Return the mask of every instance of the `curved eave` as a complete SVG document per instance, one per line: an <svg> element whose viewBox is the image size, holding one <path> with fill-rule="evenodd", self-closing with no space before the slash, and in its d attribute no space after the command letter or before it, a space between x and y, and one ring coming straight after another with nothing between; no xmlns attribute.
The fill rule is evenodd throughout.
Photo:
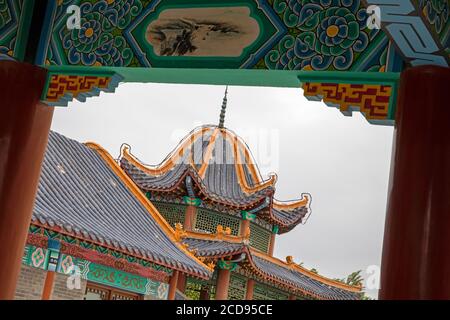
<svg viewBox="0 0 450 320"><path fill-rule="evenodd" d="M277 233L281 234L285 233L291 230L301 223L304 224L307 220L311 212L310 203L311 205L311 198L310 194L304 193L301 199L290 202L295 205L280 206L278 200L272 198L272 203L269 209L261 212L261 213L257 215L272 224L277 225L279 229Z"/></svg>
<svg viewBox="0 0 450 320"><path fill-rule="evenodd" d="M98 153L105 162L122 181L133 194L136 198L147 210L147 211L154 220L161 228L161 229L178 248L182 252L189 257L205 270L205 272L200 272L187 267L180 263L167 263L163 264L162 262L152 261L156 263L165 265L173 269L201 278L208 279L213 271L213 269L206 265L195 257L195 256L177 241L175 235L175 231L161 215L158 211L120 167L107 151L99 145L88 141L85 145ZM163 258L159 260L165 261ZM140 258L146 258L141 256L140 256Z"/></svg>
<svg viewBox="0 0 450 320"><path fill-rule="evenodd" d="M318 299L333 299L329 295L325 295L300 287L294 283L283 278L275 276L274 274L267 272L258 267L252 257L253 255L277 265L287 270L291 270L299 273L307 277L315 280L324 285L346 292L349 294L356 294L361 293L361 287L350 286L314 273L293 263L289 264L255 249L251 248L249 250L251 254L247 257L248 265L254 272L258 274L264 279L286 286L289 290L303 294ZM352 298L356 300L356 297Z"/></svg>
<svg viewBox="0 0 450 320"><path fill-rule="evenodd" d="M193 156L187 157L184 164L191 166L197 174L201 181L204 178L212 157L212 152L217 136L221 134L233 147L233 155L236 160L234 164L238 178L238 182L243 192L249 195L264 189L275 186L277 178L275 174L270 175L268 179L264 180L261 176L248 147L238 136L228 129L223 128L219 129L212 126L205 126L195 129L188 134L166 158L157 166L145 165L130 153L130 147L124 143L121 149L121 154L120 159L124 158L143 172L150 176L157 177L167 173L182 162L186 152L190 151L190 145L200 137L207 131L213 130L209 139L209 144L203 157L203 161L198 169L193 162ZM254 183L250 186L246 180L243 166L247 166Z"/></svg>
<svg viewBox="0 0 450 320"><path fill-rule="evenodd" d="M127 167L126 161L136 169L141 171L144 174L149 174L142 171L141 167L137 167L134 162L130 161L128 157L122 157L120 160L121 167L129 177L136 184L144 191L170 192L175 190L183 184L187 175L191 176L193 182L197 187L202 195L206 198L212 201L223 205L237 208L242 210L256 205L265 199L265 198L273 193L273 189L270 185L264 189L259 190L253 193L251 196L239 199L231 199L210 191L207 187L198 173L192 166L182 165L173 168L176 172L169 171L162 175L156 177L164 178L165 175L173 174L176 178L170 176L171 181L167 184L163 184L159 186L155 185L152 185L138 181L133 177L134 175Z"/></svg>

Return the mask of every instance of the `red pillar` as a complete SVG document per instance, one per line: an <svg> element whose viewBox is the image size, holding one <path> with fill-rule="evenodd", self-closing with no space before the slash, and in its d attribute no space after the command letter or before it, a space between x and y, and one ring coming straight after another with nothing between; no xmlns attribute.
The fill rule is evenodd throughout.
<svg viewBox="0 0 450 320"><path fill-rule="evenodd" d="M230 274L231 274L230 270L220 269L218 271L215 300L227 300L228 298L228 293L230 278Z"/></svg>
<svg viewBox="0 0 450 320"><path fill-rule="evenodd" d="M53 289L55 274L55 272L53 271L47 271L42 294L41 299L44 300L50 300Z"/></svg>
<svg viewBox="0 0 450 320"><path fill-rule="evenodd" d="M274 256L273 255L275 244L275 240L276 234L274 233L271 234L271 238L270 240L268 253L270 256Z"/></svg>
<svg viewBox="0 0 450 320"><path fill-rule="evenodd" d="M200 300L210 300L209 289L210 288L202 288L200 291L199 301Z"/></svg>
<svg viewBox="0 0 450 320"><path fill-rule="evenodd" d="M181 273L179 273L177 283L177 288L180 292L184 293L186 288L187 278L185 274Z"/></svg>
<svg viewBox="0 0 450 320"><path fill-rule="evenodd" d="M380 299L450 299L450 144L450 69L436 66L422 66L408 69L402 72L399 91L389 189L389 193L382 258Z"/></svg>
<svg viewBox="0 0 450 320"><path fill-rule="evenodd" d="M179 271L174 270L172 275L170 279L169 285L168 300L175 300L175 296L176 292L178 279Z"/></svg>
<svg viewBox="0 0 450 320"><path fill-rule="evenodd" d="M32 212L42 162L47 142L53 112L53 108L38 103L46 80L46 70L32 65L10 61L0 61L0 221L0 242L5 250L0 250L0 299L13 299L20 269L23 252Z"/></svg>
<svg viewBox="0 0 450 320"><path fill-rule="evenodd" d="M193 224L196 212L196 207L192 205L188 205L186 209L185 216L184 226L184 230L188 231L192 231L193 227Z"/></svg>
<svg viewBox="0 0 450 320"><path fill-rule="evenodd" d="M297 300L296 296L292 294L290 294L288 298L288 300Z"/></svg>
<svg viewBox="0 0 450 320"><path fill-rule="evenodd" d="M242 236L242 237L246 235L247 229L248 229L250 225L250 221L245 219L243 219L242 221L241 219L240 232L240 236Z"/></svg>
<svg viewBox="0 0 450 320"><path fill-rule="evenodd" d="M253 300L253 296L254 288L255 281L252 279L248 279L247 282L246 293L245 300Z"/></svg>

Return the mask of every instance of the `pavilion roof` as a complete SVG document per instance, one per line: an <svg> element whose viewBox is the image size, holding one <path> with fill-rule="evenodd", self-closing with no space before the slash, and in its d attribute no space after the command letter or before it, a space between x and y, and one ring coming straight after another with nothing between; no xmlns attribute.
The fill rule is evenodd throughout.
<svg viewBox="0 0 450 320"><path fill-rule="evenodd" d="M245 238L228 235L216 235L187 232L187 238L182 241L200 257L217 259L230 258L246 252L246 259L241 264L243 268L258 278L287 288L290 292L298 292L319 299L360 299L361 288L345 284L338 281L329 279L320 275L314 273L296 264L289 257L286 262L250 247Z"/></svg>
<svg viewBox="0 0 450 320"><path fill-rule="evenodd" d="M287 232L300 223L304 222L310 212L309 206L311 199L308 194L302 194L302 198L286 202L281 202L274 198L276 179L276 174L270 175L268 179L263 179L247 145L231 130L212 125L198 127L190 132L166 158L163 162L155 166L145 165L131 154L128 146L123 147L120 161L120 165L127 174L142 190L150 192L173 192L182 188L187 189L185 182L187 175L193 179L196 194L216 203L244 210L250 210L261 207L256 214L261 218L273 224L278 225L280 233ZM266 207L260 205L265 203L269 203Z"/></svg>
<svg viewBox="0 0 450 320"><path fill-rule="evenodd" d="M153 206L120 168L107 152L97 145L90 143L86 145L70 139L55 132L51 132L42 168L32 219L36 223L52 228L59 228L76 237L104 244L140 258L201 278L209 278L212 270L205 265L175 239L175 232Z"/></svg>

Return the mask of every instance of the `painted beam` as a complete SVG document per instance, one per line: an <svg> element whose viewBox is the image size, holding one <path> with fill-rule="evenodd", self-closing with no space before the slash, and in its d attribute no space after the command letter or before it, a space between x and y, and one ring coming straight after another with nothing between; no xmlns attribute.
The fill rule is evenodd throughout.
<svg viewBox="0 0 450 320"><path fill-rule="evenodd" d="M446 67L450 66L449 47L450 30L449 11L450 4L447 0L436 1L422 0L365 0L366 4L377 8L378 12L378 17L381 27L390 38L405 61L412 66L427 65L437 65Z"/></svg>

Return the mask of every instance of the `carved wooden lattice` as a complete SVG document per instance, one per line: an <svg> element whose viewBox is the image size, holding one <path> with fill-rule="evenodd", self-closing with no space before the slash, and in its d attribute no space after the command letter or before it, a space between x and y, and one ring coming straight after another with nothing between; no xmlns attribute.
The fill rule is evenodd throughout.
<svg viewBox="0 0 450 320"><path fill-rule="evenodd" d="M250 223L250 245L255 248L262 251L267 253L268 252L271 236L271 232L253 223Z"/></svg>
<svg viewBox="0 0 450 320"><path fill-rule="evenodd" d="M259 283L255 283L253 296L253 300L288 300L289 297L288 294L282 291L272 287Z"/></svg>
<svg viewBox="0 0 450 320"><path fill-rule="evenodd" d="M221 225L225 228L226 227L231 227L231 234L236 236L239 235L240 221L238 218L224 214L217 213L211 210L200 208L198 208L196 217L195 228L200 231L205 231L211 233L215 233L217 229L217 225Z"/></svg>
<svg viewBox="0 0 450 320"><path fill-rule="evenodd" d="M210 280L205 280L188 277L186 283L185 295L192 300L200 300L203 291L207 291L208 293L209 300L214 300L215 298L216 283L217 275L215 271L213 275Z"/></svg>
<svg viewBox="0 0 450 320"><path fill-rule="evenodd" d="M176 223L180 223L184 225L185 217L186 206L184 205L173 204L161 202L152 202L161 214L172 227L174 227Z"/></svg>
<svg viewBox="0 0 450 320"><path fill-rule="evenodd" d="M230 282L228 294L228 300L241 300L245 299L247 283L247 279L244 277L235 273L232 273L230 278Z"/></svg>

